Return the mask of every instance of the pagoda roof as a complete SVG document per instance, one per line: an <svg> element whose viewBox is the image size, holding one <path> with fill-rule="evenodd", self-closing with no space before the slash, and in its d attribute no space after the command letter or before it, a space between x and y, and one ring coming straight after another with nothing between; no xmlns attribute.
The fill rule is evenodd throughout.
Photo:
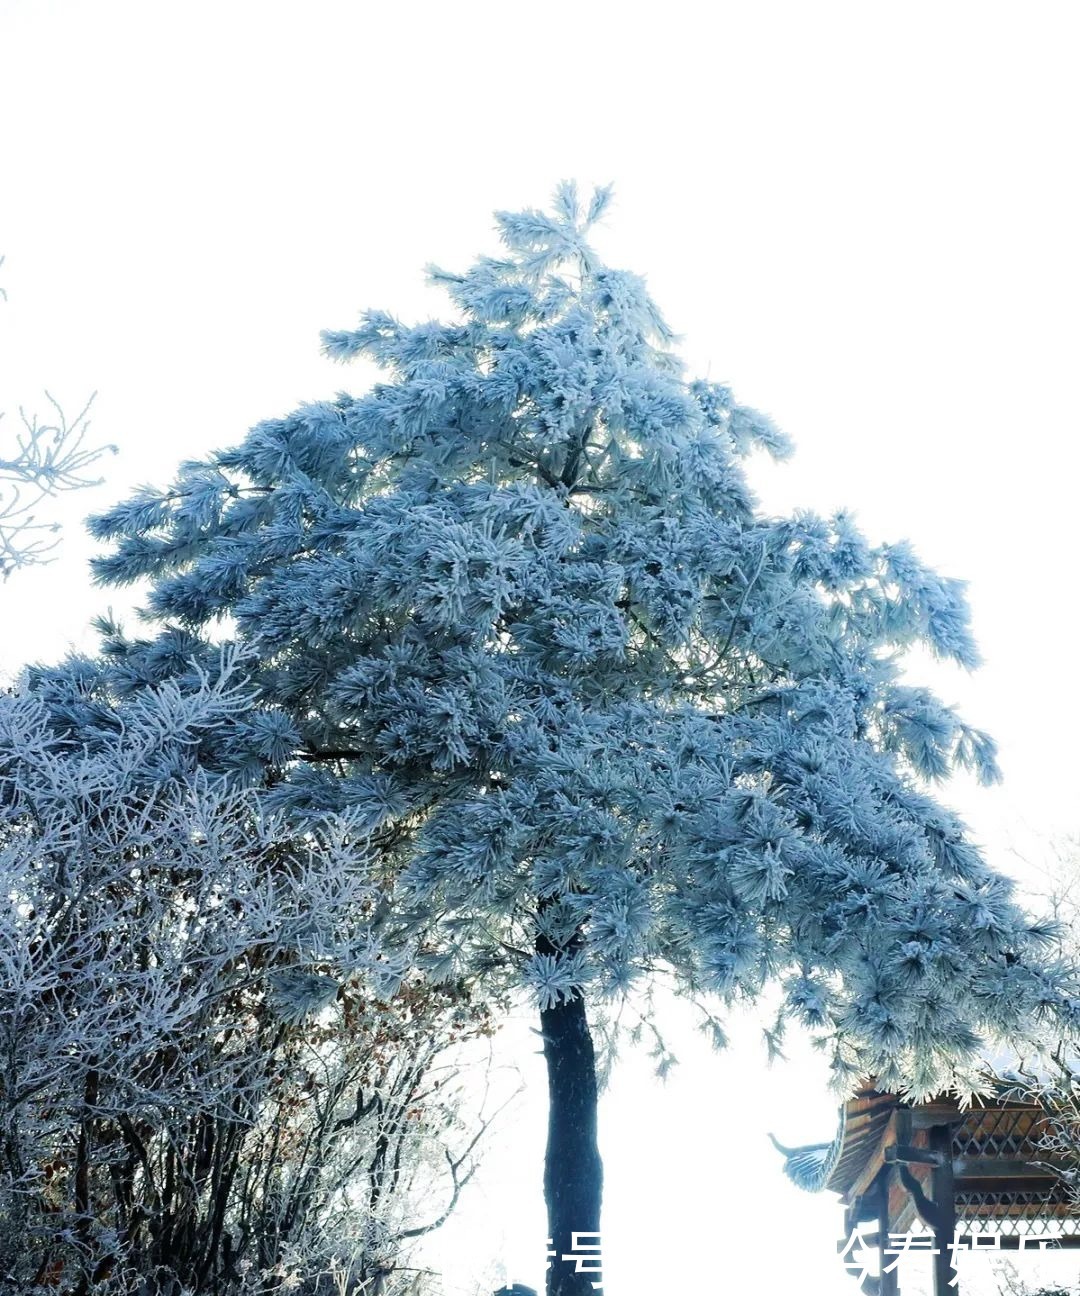
<svg viewBox="0 0 1080 1296"><path fill-rule="evenodd" d="M1070 1168L1045 1150L1046 1112L1019 1088L1016 1068L1011 1074L995 1074L992 1092L963 1107L955 1097L941 1096L925 1102L915 1102L865 1084L841 1106L836 1134L832 1141L790 1148L773 1141L785 1157L785 1174L799 1187L808 1191L830 1190L839 1194L846 1205L854 1209L879 1186L896 1182L888 1173L896 1163L909 1163L905 1173L928 1188L931 1168L945 1156L955 1181L957 1218L976 1230L989 1226L1014 1232L1046 1228L1051 1221L1075 1220L1080 1211L1062 1172ZM932 1151L930 1135L934 1129L949 1131L942 1152ZM913 1206L898 1199L895 1218L902 1225L911 1218ZM1032 1072L1024 1068L1029 1084Z"/></svg>

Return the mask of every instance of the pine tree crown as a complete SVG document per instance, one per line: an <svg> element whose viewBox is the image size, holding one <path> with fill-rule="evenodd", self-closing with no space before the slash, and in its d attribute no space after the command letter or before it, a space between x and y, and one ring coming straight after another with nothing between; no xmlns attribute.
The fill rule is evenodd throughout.
<svg viewBox="0 0 1080 1296"><path fill-rule="evenodd" d="M984 1031L1018 1029L1035 1015L1074 1013L1070 977L1042 950L1053 934L1024 915L951 812L927 788L959 767L996 779L994 742L900 673L903 651L917 644L968 669L978 664L961 583L931 572L905 543L870 546L847 515L763 516L747 483L743 458L757 448L782 457L791 447L769 418L736 402L728 386L686 377L670 331L638 276L604 266L588 239L611 194L598 189L586 207L565 183L551 210L496 214L504 252L460 273L428 269L456 306L455 320L411 325L370 310L355 329L323 334L328 356L375 360L386 381L256 425L238 446L185 465L169 491L146 488L92 521L92 533L112 547L94 566L103 585L149 580L149 636L133 640L103 621L103 661L37 672L32 686L50 696L57 722L84 735L109 722L107 698L190 675L224 629L255 656L260 705L201 752L208 767L262 785L267 804L303 823L346 810L385 860L396 889L386 922L433 977L475 973L528 982L544 1006L576 993L616 995L663 969L687 992L753 999L772 980L784 985L784 1018L804 1022L828 1043L840 1084L861 1073L926 1092L973 1054Z"/></svg>

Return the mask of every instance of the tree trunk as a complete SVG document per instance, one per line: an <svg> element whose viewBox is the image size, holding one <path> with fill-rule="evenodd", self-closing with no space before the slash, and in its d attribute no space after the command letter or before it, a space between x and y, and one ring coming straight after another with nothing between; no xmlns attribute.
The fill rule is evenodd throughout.
<svg viewBox="0 0 1080 1296"><path fill-rule="evenodd" d="M540 1012L549 1087L549 1117L544 1182L551 1256L547 1279L547 1296L595 1296L594 1283L599 1283L600 1212L602 1189L602 1166L597 1143L597 1086L594 1049L587 1022L583 997L578 997ZM583 1272L578 1273L574 1256L580 1256Z"/></svg>

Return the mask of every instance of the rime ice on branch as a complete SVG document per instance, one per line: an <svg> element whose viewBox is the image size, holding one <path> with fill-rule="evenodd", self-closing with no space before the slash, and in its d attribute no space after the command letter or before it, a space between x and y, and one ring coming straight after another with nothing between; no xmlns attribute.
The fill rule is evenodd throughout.
<svg viewBox="0 0 1080 1296"><path fill-rule="evenodd" d="M50 393L45 394L53 409L53 421L44 421L20 408L21 429L14 434L14 444L0 436L0 578L7 578L15 569L45 562L56 545L57 524L40 521L38 513L44 501L62 492L98 485L102 480L87 477L85 471L109 452L115 452L114 446L88 447L86 441L89 424L88 415L93 396L71 420ZM0 287L0 297L7 296Z"/></svg>

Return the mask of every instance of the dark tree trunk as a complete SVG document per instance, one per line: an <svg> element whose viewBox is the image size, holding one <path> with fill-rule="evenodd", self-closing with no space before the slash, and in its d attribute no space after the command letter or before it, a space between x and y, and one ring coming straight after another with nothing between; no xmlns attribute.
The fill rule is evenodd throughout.
<svg viewBox="0 0 1080 1296"><path fill-rule="evenodd" d="M600 1282L599 1258L602 1167L597 1141L597 1086L594 1049L586 1018L584 999L579 997L540 1012L549 1087L549 1116L544 1183L551 1257L547 1278L547 1296L595 1296L594 1282ZM581 1255L584 1272L577 1273L575 1260L561 1257ZM580 1235L574 1249L574 1233Z"/></svg>

